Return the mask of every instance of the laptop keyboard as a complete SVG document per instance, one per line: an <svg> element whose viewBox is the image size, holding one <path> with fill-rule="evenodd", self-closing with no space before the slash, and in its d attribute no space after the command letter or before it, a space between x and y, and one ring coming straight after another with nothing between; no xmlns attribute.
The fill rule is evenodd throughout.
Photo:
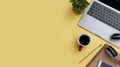
<svg viewBox="0 0 120 67"><path fill-rule="evenodd" d="M102 5L96 2L94 2L91 7L87 13L88 14L93 17L99 20L112 27L120 31L120 14Z"/></svg>

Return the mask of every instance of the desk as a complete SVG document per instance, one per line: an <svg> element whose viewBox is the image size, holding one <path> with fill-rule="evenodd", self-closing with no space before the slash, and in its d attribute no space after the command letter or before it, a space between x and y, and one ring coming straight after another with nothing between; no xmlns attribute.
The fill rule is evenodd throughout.
<svg viewBox="0 0 120 67"><path fill-rule="evenodd" d="M0 67L85 67L87 64L94 56L99 50L99 49L96 51L90 56L80 64L78 64L79 61L91 51L100 44L108 43L103 40L89 32L83 29L77 25L79 21L79 20L82 15L77 15L73 13L71 3L69 3L69 0L1 0L0 3ZM90 44L87 48L83 48L82 52L79 52L76 46L77 45L76 41L78 36L83 33L87 33L86 34L90 35L91 39L91 43ZM119 52L120 50L116 48Z"/></svg>

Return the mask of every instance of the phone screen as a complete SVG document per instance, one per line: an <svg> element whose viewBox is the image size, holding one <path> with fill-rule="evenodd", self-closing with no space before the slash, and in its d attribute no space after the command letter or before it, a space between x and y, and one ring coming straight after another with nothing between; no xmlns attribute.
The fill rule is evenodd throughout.
<svg viewBox="0 0 120 67"><path fill-rule="evenodd" d="M102 61L100 61L98 65L98 67L115 67Z"/></svg>

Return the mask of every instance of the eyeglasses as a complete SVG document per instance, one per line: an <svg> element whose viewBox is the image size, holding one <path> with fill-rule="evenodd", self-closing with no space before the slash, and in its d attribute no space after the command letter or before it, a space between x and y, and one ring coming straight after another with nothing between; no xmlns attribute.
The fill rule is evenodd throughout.
<svg viewBox="0 0 120 67"><path fill-rule="evenodd" d="M106 49L105 50L108 56L110 56L113 60L114 61L118 63L120 63L120 58L117 57L120 57L115 49L111 46L107 46L105 47Z"/></svg>

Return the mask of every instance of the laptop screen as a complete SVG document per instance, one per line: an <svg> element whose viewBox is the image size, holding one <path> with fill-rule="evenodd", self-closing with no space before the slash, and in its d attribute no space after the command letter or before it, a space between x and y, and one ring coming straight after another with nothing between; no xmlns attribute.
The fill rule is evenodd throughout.
<svg viewBox="0 0 120 67"><path fill-rule="evenodd" d="M120 11L120 0L98 0L116 9Z"/></svg>

